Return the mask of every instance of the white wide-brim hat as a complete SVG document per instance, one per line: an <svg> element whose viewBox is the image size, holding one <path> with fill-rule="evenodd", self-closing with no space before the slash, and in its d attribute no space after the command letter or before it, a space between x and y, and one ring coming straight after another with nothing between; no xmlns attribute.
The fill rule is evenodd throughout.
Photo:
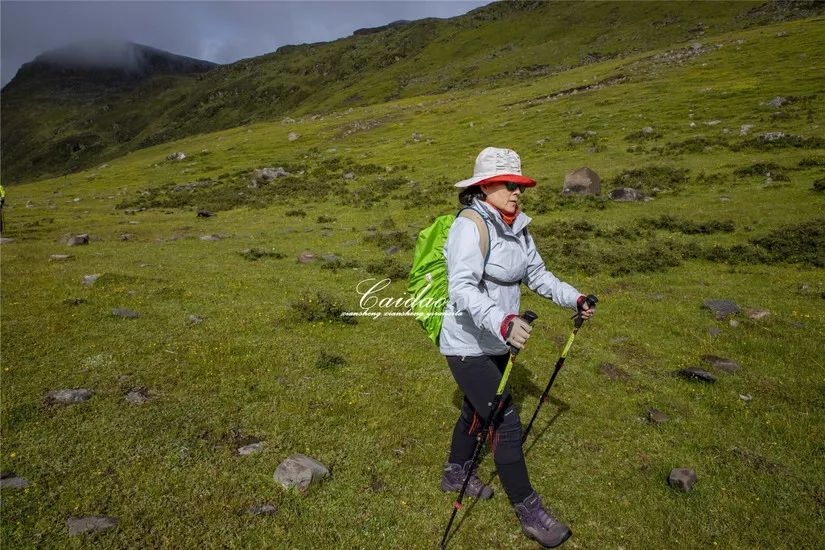
<svg viewBox="0 0 825 550"><path fill-rule="evenodd" d="M457 182L454 187L463 188L487 183L506 182L511 182L531 187L536 185L536 181L521 174L521 161L519 155L510 149L491 147L486 147L476 158L473 177Z"/></svg>

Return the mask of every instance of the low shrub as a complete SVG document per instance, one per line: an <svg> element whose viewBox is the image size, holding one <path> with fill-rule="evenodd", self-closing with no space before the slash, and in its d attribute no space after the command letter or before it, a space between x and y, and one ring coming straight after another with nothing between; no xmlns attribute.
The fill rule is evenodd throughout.
<svg viewBox="0 0 825 550"><path fill-rule="evenodd" d="M688 181L688 169L657 165L623 171L611 180L611 184L616 187L632 187L648 195L655 194L654 188L660 191L667 190L679 191Z"/></svg>
<svg viewBox="0 0 825 550"><path fill-rule="evenodd" d="M329 370L341 367L345 365L346 361L343 357L323 351L322 350L316 361L315 367L322 370Z"/></svg>
<svg viewBox="0 0 825 550"><path fill-rule="evenodd" d="M281 259L285 257L283 253L275 251L266 251L262 249L256 248L249 248L238 253L246 259L252 261L256 261L262 258L268 258Z"/></svg>
<svg viewBox="0 0 825 550"><path fill-rule="evenodd" d="M297 301L291 303L290 306L297 316L304 321L311 322L340 322L346 324L356 324L356 318L351 316L342 316L341 314L346 311L338 300L318 290L314 295L307 293L303 293Z"/></svg>
<svg viewBox="0 0 825 550"><path fill-rule="evenodd" d="M657 218L642 218L637 222L643 228L664 230L678 232L689 235L696 234L729 233L734 231L734 222L730 220L712 220L699 222L669 215L662 215Z"/></svg>

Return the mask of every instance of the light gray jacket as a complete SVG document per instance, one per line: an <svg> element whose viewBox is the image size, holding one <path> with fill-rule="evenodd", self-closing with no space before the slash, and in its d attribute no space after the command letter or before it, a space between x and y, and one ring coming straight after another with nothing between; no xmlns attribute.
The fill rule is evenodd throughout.
<svg viewBox="0 0 825 550"><path fill-rule="evenodd" d="M511 227L503 221L498 210L477 198L471 206L485 217L490 236L489 258L485 267L479 244L480 235L476 223L466 217L457 217L450 228L444 250L447 265L449 298L440 335L440 352L445 355L473 356L482 355L501 355L509 349L500 333L500 325L508 314L520 312L520 283L525 283L530 289L564 307L575 308L580 293L570 285L561 281L547 270L531 236L524 229L532 219L520 212Z"/></svg>

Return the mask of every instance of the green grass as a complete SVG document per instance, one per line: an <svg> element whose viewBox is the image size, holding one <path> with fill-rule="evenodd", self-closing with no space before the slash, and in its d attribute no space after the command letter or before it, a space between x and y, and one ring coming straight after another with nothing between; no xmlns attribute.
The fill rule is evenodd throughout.
<svg viewBox="0 0 825 550"><path fill-rule="evenodd" d="M654 243L733 248L822 217L825 197L811 186L822 174L823 146L755 149L737 145L768 130L809 138L821 136L825 107L821 71L814 70L825 40L823 20L810 18L702 37L703 44L723 46L679 63L655 60L662 50L640 52L501 87L402 99L292 124L258 123L142 149L87 171L9 188L5 221L14 243L2 244L2 467L33 482L26 492L3 492L1 538L7 547L80 547L92 540L106 547L434 547L449 515L451 499L437 487L460 397L443 359L410 317L359 318L355 324L337 323L327 314L337 307L358 310L358 281L396 273L384 296L402 296L412 237L435 216L456 208L452 182L469 176L476 153L486 145L510 146L522 155L524 171L541 182L524 195L540 247L576 242L570 231L593 226L582 245L623 260ZM678 266L611 276L613 264L577 265L574 245L563 257L544 254L549 270L600 300L599 314L581 332L526 447L532 483L574 532L569 548L817 547L824 527L823 430L824 270L814 263L732 262L680 256ZM522 305L539 313L539 321L512 381L523 421L532 411L570 328L569 313L525 290ZM601 174L604 187L625 172L659 165L686 176L645 203L558 199L564 174L585 164ZM450 547L530 548L497 481L497 497L471 508ZM292 452L308 453L330 467L333 477L304 495L284 492L271 477L277 465ZM697 365L703 353L735 359L743 369L707 386L672 377L676 369ZM768 308L769 318L730 326L700 308L704 299L730 298L744 308ZM304 176L275 180L252 201L235 202L253 169L279 165ZM104 513L121 519L117 529L89 537L68 537L67 516ZM47 390L86 386L96 393L88 403L63 408L43 405ZM178 203L151 202L181 183L217 180L221 193L201 195L200 186ZM765 103L777 95L811 97L805 110L777 120ZM700 481L685 495L667 487L666 477L672 467L694 467ZM621 73L632 76L611 86L547 101L529 101ZM295 260L304 250L340 256L342 265L300 264ZM625 136L649 125L660 134L633 152ZM797 246L815 259L823 244L813 226ZM264 440L264 451L244 458L233 453L235 446L252 438ZM668 152L666 144L704 137L717 146ZM571 132L597 131L598 152L570 141ZM140 407L124 401L128 389L146 386L153 400ZM276 516L256 518L241 512L262 501L279 506ZM683 232L712 220L731 220L734 231ZM610 381L597 369L607 361L629 373L626 381ZM779 165L787 180L767 182L755 165ZM664 426L649 425L644 412L653 405L671 417ZM62 239L86 231L93 237L89 246L68 248ZM116 306L138 310L138 320L110 316ZM215 205L217 217L196 219L196 208ZM166 162L166 154L181 150L193 155L182 162ZM80 284L84 274L103 274L93 287ZM55 252L74 255L68 262L48 261ZM485 481L492 474L489 456L480 470ZM738 136L741 124L754 124L750 136ZM388 261L384 248L402 248ZM216 242L198 236L225 234Z"/></svg>

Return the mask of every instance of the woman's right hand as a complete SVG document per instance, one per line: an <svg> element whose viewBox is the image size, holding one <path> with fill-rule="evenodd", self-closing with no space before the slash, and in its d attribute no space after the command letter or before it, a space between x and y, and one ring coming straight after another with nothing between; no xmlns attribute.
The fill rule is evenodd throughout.
<svg viewBox="0 0 825 550"><path fill-rule="evenodd" d="M501 333L507 344L517 349L521 350L529 338L532 327L527 321L515 314L510 314L503 319L501 326Z"/></svg>

